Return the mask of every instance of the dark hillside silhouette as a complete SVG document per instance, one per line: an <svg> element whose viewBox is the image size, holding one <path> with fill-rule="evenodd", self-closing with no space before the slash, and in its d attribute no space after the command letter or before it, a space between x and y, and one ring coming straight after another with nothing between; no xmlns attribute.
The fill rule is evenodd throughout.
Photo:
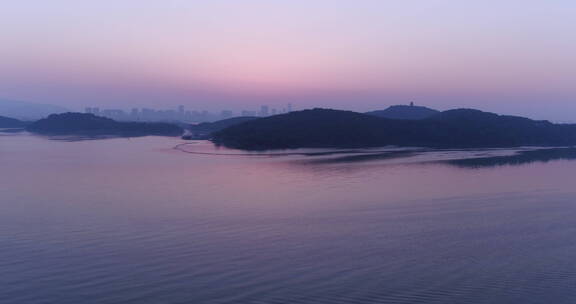
<svg viewBox="0 0 576 304"><path fill-rule="evenodd" d="M442 112L426 120L425 123L431 123L430 138L434 138L434 133L441 136L434 139L446 146L491 146L496 147L530 145L571 145L576 143L576 125L569 125L553 124L547 121L537 121L522 117L502 115L471 109L457 109Z"/></svg>
<svg viewBox="0 0 576 304"><path fill-rule="evenodd" d="M395 119L418 120L428 118L439 113L439 111L425 107L421 106L407 105L396 105L388 108L384 110L373 111L365 113L366 114L379 117L391 119Z"/></svg>
<svg viewBox="0 0 576 304"><path fill-rule="evenodd" d="M27 124L26 123L17 119L1 116L0 117L0 128L21 128L25 126Z"/></svg>
<svg viewBox="0 0 576 304"><path fill-rule="evenodd" d="M53 114L46 118L36 121L26 128L31 132L54 135L106 135L129 136L161 135L170 136L178 136L182 134L183 130L179 126L167 123L122 122L118 122L111 119L83 113L65 113L61 114Z"/></svg>
<svg viewBox="0 0 576 304"><path fill-rule="evenodd" d="M555 146L576 145L576 125L553 124L546 121L536 121L521 117L505 116L469 109L449 110L421 120L400 120L388 119L347 111L324 109L315 109L296 112L245 122L214 133L213 141L217 144L244 149L278 149L308 147L369 147L389 145L439 147L508 147L528 145Z"/></svg>
<svg viewBox="0 0 576 304"><path fill-rule="evenodd" d="M354 147L382 145L392 140L395 134L409 128L414 124L410 121L393 121L354 112L325 109L313 109L268 117L242 123L214 133L214 142L228 146L247 149L265 149L311 147Z"/></svg>

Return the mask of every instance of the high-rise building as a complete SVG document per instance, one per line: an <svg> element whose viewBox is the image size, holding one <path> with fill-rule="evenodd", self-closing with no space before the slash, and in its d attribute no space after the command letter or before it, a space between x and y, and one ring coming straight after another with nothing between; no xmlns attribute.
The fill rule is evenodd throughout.
<svg viewBox="0 0 576 304"><path fill-rule="evenodd" d="M220 119L221 117L221 119L225 119L229 118L233 116L233 112L229 110L225 110L221 111Z"/></svg>
<svg viewBox="0 0 576 304"><path fill-rule="evenodd" d="M132 108L131 111L130 115L130 119L135 120L139 120L140 116L139 118L139 112L137 108Z"/></svg>
<svg viewBox="0 0 576 304"><path fill-rule="evenodd" d="M269 107L266 105L262 105L260 108L259 116L263 117L268 116L269 116Z"/></svg>

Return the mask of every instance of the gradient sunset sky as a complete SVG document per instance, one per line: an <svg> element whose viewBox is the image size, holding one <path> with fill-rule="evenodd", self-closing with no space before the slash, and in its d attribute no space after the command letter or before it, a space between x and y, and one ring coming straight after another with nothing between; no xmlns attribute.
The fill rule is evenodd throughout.
<svg viewBox="0 0 576 304"><path fill-rule="evenodd" d="M320 106L363 111L411 101L442 110L461 106L560 121L576 121L576 0L488 0L478 1L436 0L160 0L19 0L0 3L0 98L62 105L75 110L91 105L121 108L136 106L171 107L182 104L195 109L253 109L264 103L279 107L289 102L300 108Z"/></svg>

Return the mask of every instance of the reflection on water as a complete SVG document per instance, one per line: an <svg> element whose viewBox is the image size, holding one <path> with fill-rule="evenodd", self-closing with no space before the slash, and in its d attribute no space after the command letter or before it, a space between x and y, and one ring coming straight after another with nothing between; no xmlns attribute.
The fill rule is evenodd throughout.
<svg viewBox="0 0 576 304"><path fill-rule="evenodd" d="M531 149L518 150L510 149L499 149L482 151L458 150L429 150L419 149L400 151L375 152L371 153L366 152L359 155L349 155L338 157L309 160L304 163L310 164L330 164L360 162L372 162L380 160L389 160L394 159L396 164L401 163L413 163L420 164L428 162L434 162L456 166L462 168L478 168L493 167L509 165L515 166L539 162L548 162L558 160L572 160L576 159L576 148L535 148Z"/></svg>
<svg viewBox="0 0 576 304"><path fill-rule="evenodd" d="M204 141L174 149L181 141L170 138L154 137L75 141L52 140L25 134L16 134L0 138L0 266L0 302L11 303L321 303L575 303L576 264L572 262L576 252L576 191L573 185L575 166L573 148L537 149L432 150L391 148L350 150L303 149L275 155L239 151L215 148Z"/></svg>
<svg viewBox="0 0 576 304"><path fill-rule="evenodd" d="M464 168L477 168L528 164L536 162L548 162L556 160L576 160L576 148L572 147L547 148L541 147L486 149L440 149L414 148L402 148L396 147L346 150L338 149L295 149L287 151L255 152L236 151L227 149L223 152L213 150L218 148L201 143L203 149L196 149L196 146L187 143L175 145L175 149L185 153L195 154L241 156L306 156L311 158L299 159L297 163L313 165L347 163L385 161L384 163L403 164L413 163L420 164L430 162L436 162Z"/></svg>
<svg viewBox="0 0 576 304"><path fill-rule="evenodd" d="M445 162L449 164L464 168L473 168L492 167L508 165L523 165L538 162L544 162L544 163L557 160L572 160L576 159L576 148L552 148L550 149L543 149L528 151L521 151L513 155L475 158L452 160Z"/></svg>

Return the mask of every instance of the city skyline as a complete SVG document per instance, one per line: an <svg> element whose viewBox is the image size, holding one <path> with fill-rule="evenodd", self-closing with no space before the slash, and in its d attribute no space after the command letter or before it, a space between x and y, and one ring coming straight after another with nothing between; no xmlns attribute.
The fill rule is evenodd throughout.
<svg viewBox="0 0 576 304"><path fill-rule="evenodd" d="M115 108L87 107L83 110L86 113L123 121L168 121L191 122L206 122L220 120L235 117L265 117L292 112L293 108L292 104L286 104L285 107L279 108L270 107L269 105L261 105L258 109L252 110L248 109L237 111L226 109L211 112L206 110L188 109L183 104L171 109L169 108L159 109L142 107L140 108L135 107L128 110Z"/></svg>

